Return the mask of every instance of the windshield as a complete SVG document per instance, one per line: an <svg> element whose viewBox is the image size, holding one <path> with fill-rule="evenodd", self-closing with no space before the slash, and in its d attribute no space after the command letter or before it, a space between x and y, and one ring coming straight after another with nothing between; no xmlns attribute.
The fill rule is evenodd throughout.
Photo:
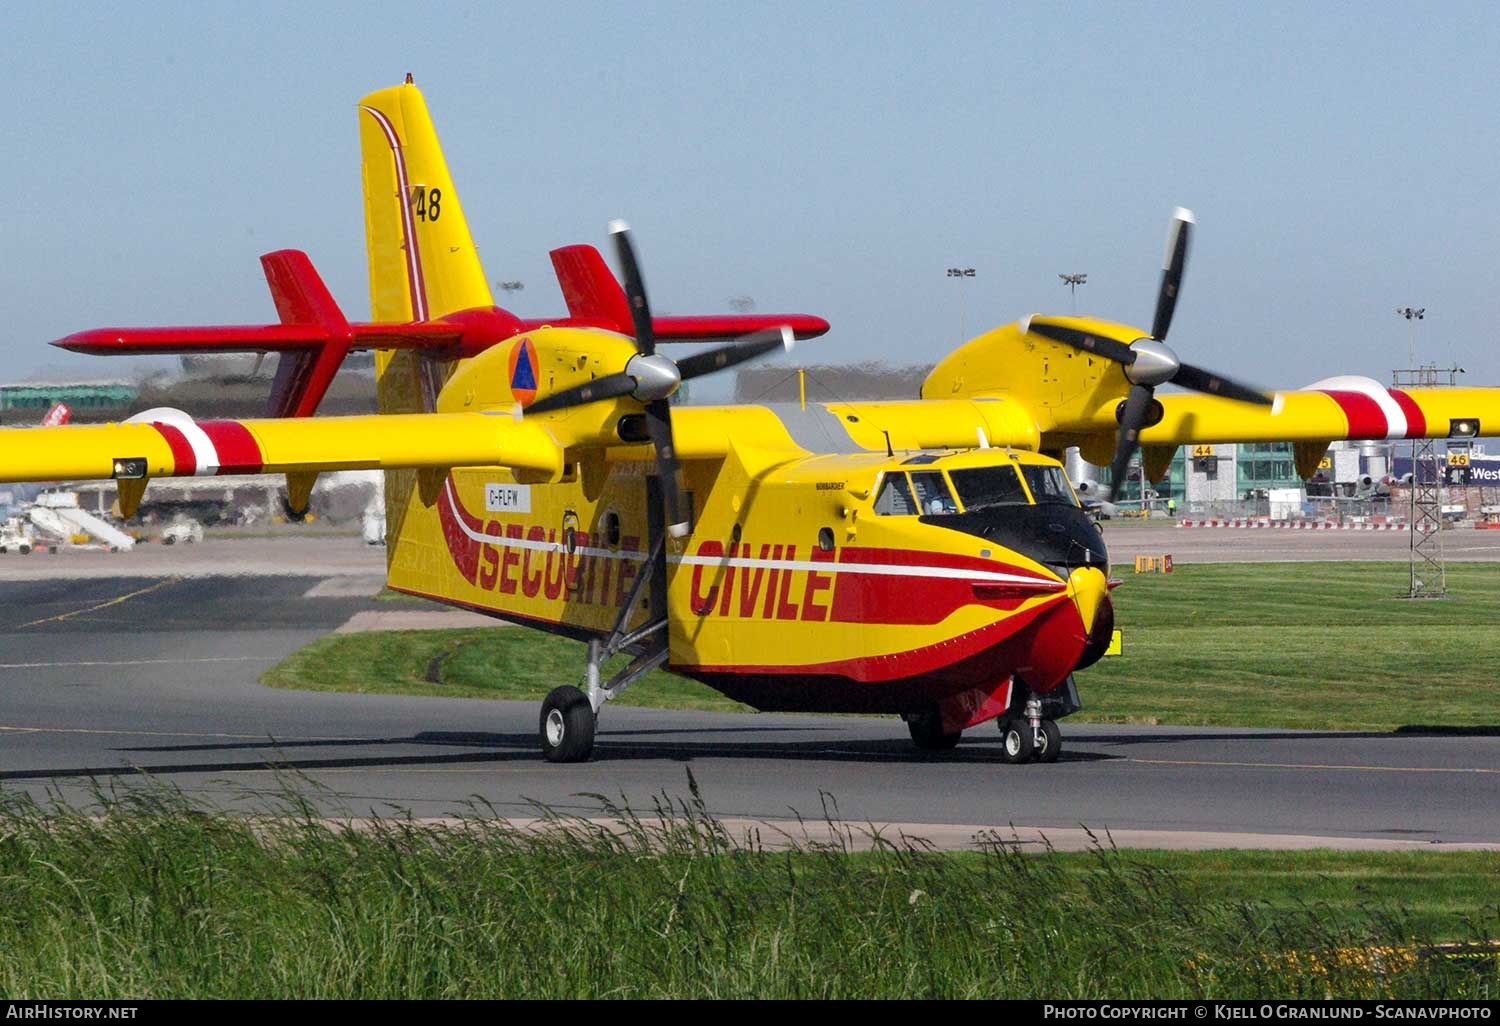
<svg viewBox="0 0 1500 1026"><path fill-rule="evenodd" d="M1060 466L1026 465L1023 471L1036 503L1061 503L1077 507L1078 503L1064 472Z"/></svg>
<svg viewBox="0 0 1500 1026"><path fill-rule="evenodd" d="M995 466L951 471L950 477L966 510L971 510L988 506L1017 504L1026 505L1028 501L1015 468L1011 466Z"/></svg>

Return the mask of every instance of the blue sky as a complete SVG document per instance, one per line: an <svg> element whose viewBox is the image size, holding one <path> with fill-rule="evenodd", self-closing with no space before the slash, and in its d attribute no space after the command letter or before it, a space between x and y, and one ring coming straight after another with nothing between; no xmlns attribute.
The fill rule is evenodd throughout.
<svg viewBox="0 0 1500 1026"><path fill-rule="evenodd" d="M936 362L961 336L1032 313L1070 311L1059 271L1088 272L1079 310L1148 326L1171 208L1191 206L1200 221L1171 343L1186 359L1269 386L1292 387L1338 372L1386 379L1406 358L1409 334L1397 306L1426 306L1416 342L1419 360L1465 365L1469 384L1500 384L1500 73L1500 4L1290 4L642 3L45 5L21 0L0 12L0 64L8 72L7 159L0 163L8 257L0 271L2 380L47 369L102 376L126 366L57 352L45 342L81 328L120 324L269 322L275 318L256 257L277 247L305 248L353 319L367 317L355 102L411 71L426 95L490 279L526 282L512 308L528 317L562 310L546 251L573 241L605 246L607 221L623 216L634 226L654 304L661 313L725 312L734 296L751 296L760 310L800 310L827 316L834 331L800 352L811 362ZM955 263L978 271L961 284L943 274Z"/></svg>

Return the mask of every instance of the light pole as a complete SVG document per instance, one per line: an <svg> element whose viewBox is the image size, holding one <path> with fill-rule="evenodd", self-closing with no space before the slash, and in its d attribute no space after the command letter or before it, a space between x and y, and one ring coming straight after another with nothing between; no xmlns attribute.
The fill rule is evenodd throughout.
<svg viewBox="0 0 1500 1026"><path fill-rule="evenodd" d="M1414 352L1415 326L1414 321L1424 319L1425 308L1414 308L1409 307L1397 308L1396 313L1406 319L1410 324L1409 339L1409 368L1414 372L1416 368Z"/></svg>
<svg viewBox="0 0 1500 1026"><path fill-rule="evenodd" d="M976 277L976 270L972 267L965 268L955 267L950 267L945 271L948 278L958 279L960 286L960 341L965 340L966 330L965 306L963 281Z"/></svg>
<svg viewBox="0 0 1500 1026"><path fill-rule="evenodd" d="M1087 280L1087 273L1059 273L1059 278L1069 287L1072 298L1073 313L1076 317L1076 288L1086 284Z"/></svg>

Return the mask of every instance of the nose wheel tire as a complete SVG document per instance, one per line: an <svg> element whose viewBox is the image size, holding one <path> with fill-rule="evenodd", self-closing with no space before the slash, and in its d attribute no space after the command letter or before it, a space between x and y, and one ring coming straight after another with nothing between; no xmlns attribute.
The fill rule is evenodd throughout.
<svg viewBox="0 0 1500 1026"><path fill-rule="evenodd" d="M1011 720L1002 723L1003 752L1006 763L1017 764L1028 762L1032 759L1035 748L1034 736L1029 724L1022 720Z"/></svg>
<svg viewBox="0 0 1500 1026"><path fill-rule="evenodd" d="M1017 764L1029 762L1050 763L1056 762L1062 746L1060 729L1054 720L1042 720L1039 728L1034 730L1025 718L1000 721L1003 743L1003 755L1006 763Z"/></svg>
<svg viewBox="0 0 1500 1026"><path fill-rule="evenodd" d="M1034 760L1043 763L1052 763L1057 761L1062 745L1061 731L1054 720L1042 720L1041 729L1036 732L1034 751Z"/></svg>
<svg viewBox="0 0 1500 1026"><path fill-rule="evenodd" d="M541 707L539 731L542 754L547 761L560 763L581 762L589 758L594 744L596 716L587 696L578 688L566 684L556 688L548 694Z"/></svg>
<svg viewBox="0 0 1500 1026"><path fill-rule="evenodd" d="M912 740L916 747L923 751L942 751L951 749L957 745L961 737L961 732L945 733L942 729L941 716L935 711L909 714L906 718Z"/></svg>

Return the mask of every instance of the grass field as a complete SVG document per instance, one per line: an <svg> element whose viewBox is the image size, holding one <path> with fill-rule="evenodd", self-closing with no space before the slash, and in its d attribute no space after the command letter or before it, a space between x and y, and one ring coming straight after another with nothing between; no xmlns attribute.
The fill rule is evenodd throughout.
<svg viewBox="0 0 1500 1026"><path fill-rule="evenodd" d="M1487 641L1500 621L1500 564L1453 564L1448 567L1449 599L1412 601L1400 598L1408 583L1406 564L1340 562L1187 565L1168 575L1127 575L1115 594L1117 621L1125 632L1125 655L1104 661L1079 676L1086 711L1079 719L1170 723L1387 730L1408 726L1500 726L1500 679L1486 653Z"/></svg>
<svg viewBox="0 0 1500 1026"><path fill-rule="evenodd" d="M261 681L272 686L317 690L480 698L541 699L556 685L582 681L586 646L577 642L520 628L469 628L465 629L375 632L328 636L313 642L264 674ZM619 696L620 704L667 708L743 711L747 708L698 683L655 670ZM611 672L627 663L624 656L606 667Z"/></svg>
<svg viewBox="0 0 1500 1026"><path fill-rule="evenodd" d="M1500 621L1500 564L1453 564L1448 567L1449 599L1411 602L1396 597L1407 587L1405 563L1185 564L1169 575L1127 575L1114 594L1118 623L1125 632L1125 653L1083 672L1078 679L1085 709L1076 719L1095 721L1387 730L1408 726L1490 727L1500 725L1500 681L1484 653L1487 638ZM331 636L318 641L268 672L263 680L272 686L540 700L553 685L581 680L583 645L530 631L476 629ZM622 696L621 702L662 707L733 710L745 708L700 685L657 671Z"/></svg>
<svg viewBox="0 0 1500 1026"><path fill-rule="evenodd" d="M1500 932L1495 854L1125 853L1105 848L1081 854L1020 855L1001 847L965 855L938 855L910 845L851 855L836 847L773 852L735 847L694 798L643 818L602 802L600 812L631 824L619 837L573 822L571 832L535 836L482 816L443 828L392 819L349 831L330 829L290 795L270 801L278 814L252 819L208 814L171 791L101 799L93 815L44 812L15 794L0 803L0 993L10 1000L36 998L921 997L1495 997L1498 980L1495 955L1464 962L1426 952L1436 941L1478 941Z"/></svg>

